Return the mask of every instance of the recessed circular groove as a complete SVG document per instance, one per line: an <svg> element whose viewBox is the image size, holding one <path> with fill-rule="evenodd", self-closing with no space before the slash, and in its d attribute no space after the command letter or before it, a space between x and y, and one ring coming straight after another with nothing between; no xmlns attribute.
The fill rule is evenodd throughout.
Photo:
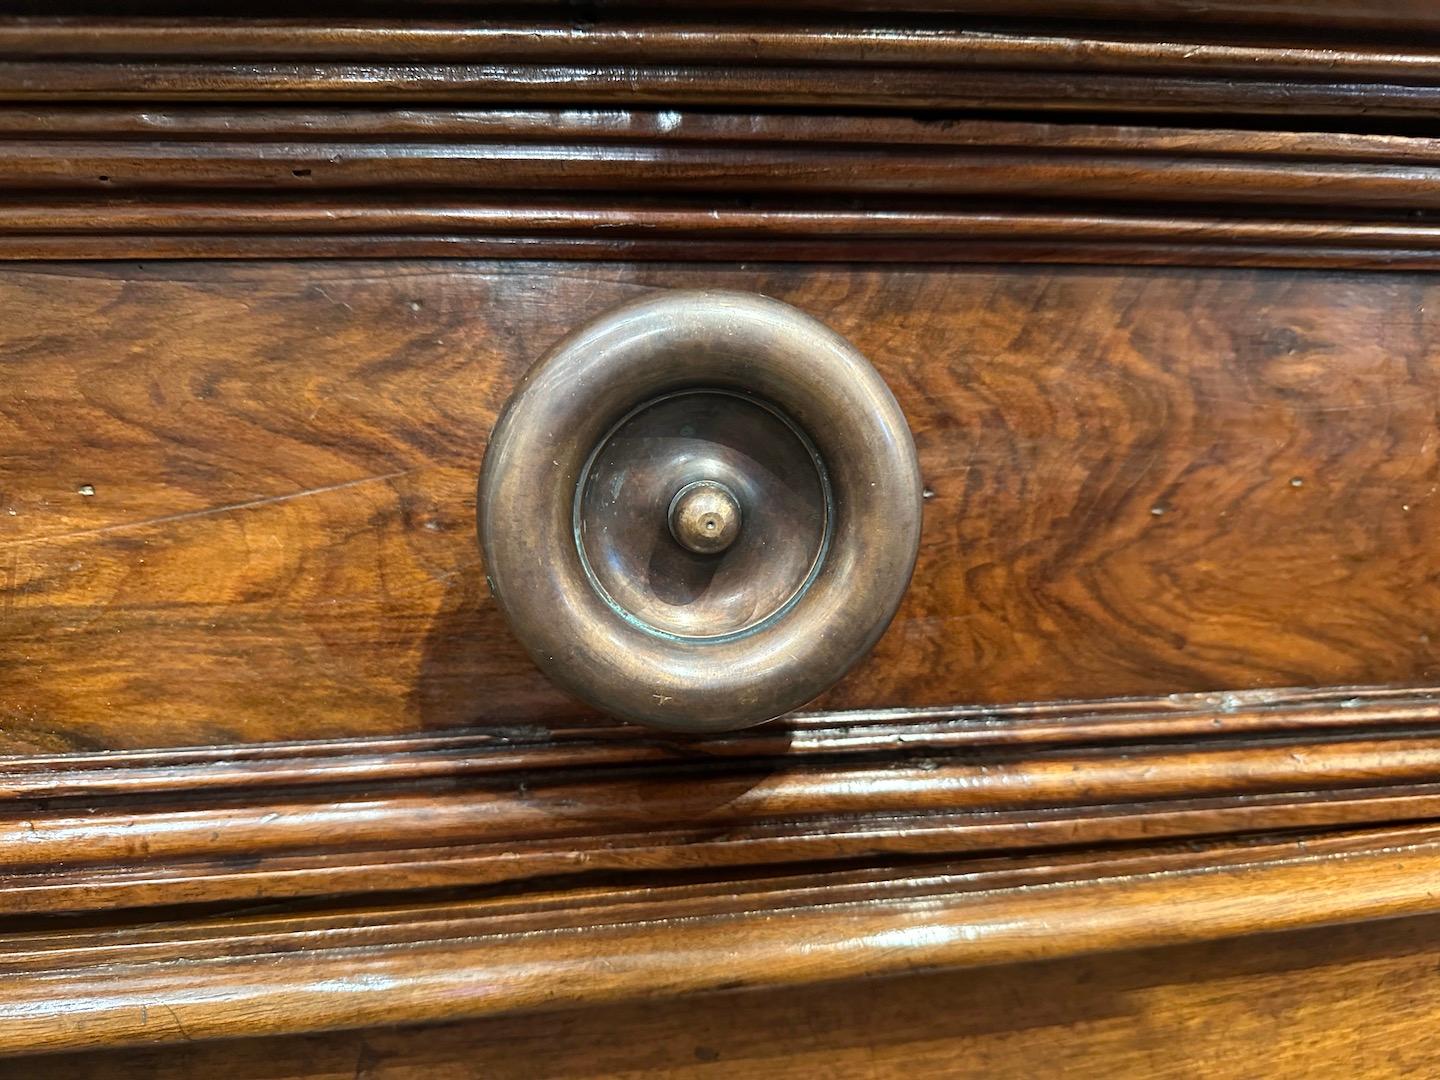
<svg viewBox="0 0 1440 1080"><path fill-rule="evenodd" d="M784 614L813 582L827 552L832 517L830 486L824 465L811 441L776 409L749 396L726 390L699 389L661 396L635 407L606 434L585 464L575 493L574 526L577 551L589 582L618 615L650 634L677 640L715 641L753 632ZM673 535L676 501L707 486L733 499L743 524L722 551L693 551Z"/></svg>

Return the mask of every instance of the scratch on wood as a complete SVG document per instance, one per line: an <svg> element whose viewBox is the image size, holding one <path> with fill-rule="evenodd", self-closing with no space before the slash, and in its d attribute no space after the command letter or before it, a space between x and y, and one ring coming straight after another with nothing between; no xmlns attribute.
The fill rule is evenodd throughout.
<svg viewBox="0 0 1440 1080"><path fill-rule="evenodd" d="M297 500L302 498L335 492L370 483L390 481L413 473L416 469L407 469L390 473L362 478L337 484L318 487L301 491L187 512L150 518L139 521L22 539L0 544L0 548L11 548L90 537L121 531L179 522Z"/></svg>
<svg viewBox="0 0 1440 1080"><path fill-rule="evenodd" d="M180 1018L173 1008L167 1003L161 1003L161 1005L168 1013L174 1021L177 1028L183 1039L187 1042L193 1041Z"/></svg>

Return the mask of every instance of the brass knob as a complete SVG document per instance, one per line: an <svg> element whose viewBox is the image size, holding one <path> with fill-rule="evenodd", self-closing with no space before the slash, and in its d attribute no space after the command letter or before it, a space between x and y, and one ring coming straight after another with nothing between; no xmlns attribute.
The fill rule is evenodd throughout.
<svg viewBox="0 0 1440 1080"><path fill-rule="evenodd" d="M853 347L821 323L787 305L752 294L672 292L614 309L581 328L534 365L507 403L491 437L478 484L477 525L491 592L530 655L552 680L609 714L676 731L717 731L751 725L797 708L835 682L872 646L889 623L908 585L918 549L922 490L913 441L898 404L880 376Z"/></svg>
<svg viewBox="0 0 1440 1080"><path fill-rule="evenodd" d="M669 523L671 532L676 541L692 553L710 555L719 554L731 546L740 530L741 510L738 501L732 492L721 483L703 479L689 482L677 492L669 507Z"/></svg>

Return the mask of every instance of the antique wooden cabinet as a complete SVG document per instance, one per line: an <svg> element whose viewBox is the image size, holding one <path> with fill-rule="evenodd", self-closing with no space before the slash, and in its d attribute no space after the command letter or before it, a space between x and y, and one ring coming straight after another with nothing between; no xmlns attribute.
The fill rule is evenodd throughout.
<svg viewBox="0 0 1440 1080"><path fill-rule="evenodd" d="M1440 7L1352 0L716 0L712 3L230 5L5 4L0 39L0 1044L3 1077L1203 1076L1440 1075L1440 278Z"/></svg>

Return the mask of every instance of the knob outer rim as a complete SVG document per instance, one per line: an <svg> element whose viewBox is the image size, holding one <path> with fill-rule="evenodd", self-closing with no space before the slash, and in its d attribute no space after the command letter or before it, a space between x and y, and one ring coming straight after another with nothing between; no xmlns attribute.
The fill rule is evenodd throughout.
<svg viewBox="0 0 1440 1080"><path fill-rule="evenodd" d="M900 605L918 557L923 491L914 443L900 406L880 375L854 347L819 321L781 302L752 294L674 290L611 309L572 333L532 366L502 410L487 448L477 490L477 529L491 592L524 649L553 682L610 715L673 731L714 732L751 726L798 708L838 681L880 638ZM753 635L714 643L657 639L619 616L592 588L575 547L572 518L573 496L588 454L616 420L640 402L675 390L730 388L764 399L780 409L815 442L829 472L836 518L830 551L807 591L783 617Z"/></svg>

